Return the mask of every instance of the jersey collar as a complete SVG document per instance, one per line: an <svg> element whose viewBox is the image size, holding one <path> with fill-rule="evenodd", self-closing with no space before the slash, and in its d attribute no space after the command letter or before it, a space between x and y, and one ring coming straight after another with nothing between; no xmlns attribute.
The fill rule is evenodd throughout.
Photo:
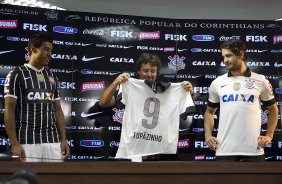
<svg viewBox="0 0 282 184"><path fill-rule="evenodd" d="M242 76L249 77L251 76L251 72L249 68L247 68L247 70L245 74ZM228 77L232 77L232 75L230 71L228 73Z"/></svg>
<svg viewBox="0 0 282 184"><path fill-rule="evenodd" d="M161 93L165 91L166 89L170 87L171 83L168 83L159 81L145 80L144 82L150 87L151 87L152 90L156 93Z"/></svg>
<svg viewBox="0 0 282 184"><path fill-rule="evenodd" d="M35 67L30 64L27 63L23 65L27 67L28 67L36 71L37 72L42 72L44 69L44 67L43 67L40 69L35 68Z"/></svg>

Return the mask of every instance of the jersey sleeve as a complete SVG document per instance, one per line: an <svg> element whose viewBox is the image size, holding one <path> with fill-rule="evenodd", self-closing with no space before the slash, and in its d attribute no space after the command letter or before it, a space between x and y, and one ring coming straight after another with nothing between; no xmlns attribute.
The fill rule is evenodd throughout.
<svg viewBox="0 0 282 184"><path fill-rule="evenodd" d="M130 84L128 84L132 81L129 79L128 80L124 82L121 84L121 89L123 89L118 91L122 94L122 98L121 101L125 106L126 104L128 99L129 87Z"/></svg>
<svg viewBox="0 0 282 184"><path fill-rule="evenodd" d="M182 94L180 100L180 113L181 113L180 115L181 119L186 120L187 116L190 115L191 115L196 112L196 108L195 106L190 92L186 92L184 89L180 89L182 90Z"/></svg>
<svg viewBox="0 0 282 184"><path fill-rule="evenodd" d="M17 69L13 69L15 70L10 71L6 77L6 78L4 86L4 98L7 97L11 97L17 99L19 97L20 93L20 74L19 74Z"/></svg>
<svg viewBox="0 0 282 184"><path fill-rule="evenodd" d="M216 90L216 83L217 82L213 81L210 86L208 92L209 90L208 105L209 106L213 107L220 102L220 99L218 94Z"/></svg>
<svg viewBox="0 0 282 184"><path fill-rule="evenodd" d="M59 82L57 77L55 76L54 75L56 86L55 84L56 88L54 94L54 100L60 100L60 95L59 86Z"/></svg>
<svg viewBox="0 0 282 184"><path fill-rule="evenodd" d="M273 93L273 89L271 84L268 80L264 78L262 82L262 88L260 96L260 98L264 105L268 106L274 104L275 102Z"/></svg>

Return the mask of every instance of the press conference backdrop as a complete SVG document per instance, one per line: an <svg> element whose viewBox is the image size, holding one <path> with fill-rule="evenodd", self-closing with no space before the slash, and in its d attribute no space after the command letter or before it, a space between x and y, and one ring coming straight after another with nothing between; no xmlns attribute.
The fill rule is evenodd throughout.
<svg viewBox="0 0 282 184"><path fill-rule="evenodd" d="M0 75L1 79L0 94L0 135L5 138L0 138L1 150L3 151L8 142L3 120L4 110L4 102L3 88L6 74L17 66L27 63L29 56L26 48L30 34L40 31L49 32L53 38L53 52L49 67L60 80L59 86L61 94L62 106L65 116L68 142L71 148L70 160L86 160L113 159L118 147L121 129L123 111L115 107L100 110L94 106L105 89L121 72L128 72L132 77L136 77L135 65L137 59L141 53L145 52L157 54L160 58L162 64L160 77L163 81L172 82L180 82L188 79L194 86L194 96L195 104L199 112L180 122L178 150L179 160L214 160L214 152L210 150L204 142L204 127L203 120L210 82L218 76L227 72L218 46L224 41L231 39L241 39L245 41L248 48L247 52L249 57L247 64L253 71L266 75L273 86L276 101L281 109L282 80L281 75L282 29L281 23L272 21L206 20L172 19L78 12L70 11L62 11L6 5L0 5ZM265 148L267 161L282 160L281 119L281 110L278 123L272 143ZM261 134L265 134L267 125L268 111L263 107L261 112L262 122ZM215 127L213 132L216 136L219 116L217 112L215 119Z"/></svg>

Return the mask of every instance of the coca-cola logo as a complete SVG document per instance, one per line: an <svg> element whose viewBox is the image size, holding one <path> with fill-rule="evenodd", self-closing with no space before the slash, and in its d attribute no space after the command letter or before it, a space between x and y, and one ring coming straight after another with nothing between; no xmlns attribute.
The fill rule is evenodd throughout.
<svg viewBox="0 0 282 184"><path fill-rule="evenodd" d="M92 29L85 29L83 32L83 34L96 35L104 35L104 31L100 29L96 30Z"/></svg>
<svg viewBox="0 0 282 184"><path fill-rule="evenodd" d="M113 141L110 143L110 147L118 147L119 146L119 142Z"/></svg>
<svg viewBox="0 0 282 184"><path fill-rule="evenodd" d="M233 39L239 40L241 36L233 36L235 35L229 37L227 36L221 36L219 40L222 41L227 41Z"/></svg>

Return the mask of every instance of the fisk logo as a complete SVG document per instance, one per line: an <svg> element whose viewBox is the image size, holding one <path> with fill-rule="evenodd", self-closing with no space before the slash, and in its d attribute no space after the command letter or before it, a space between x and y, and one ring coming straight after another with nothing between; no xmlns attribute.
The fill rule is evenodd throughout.
<svg viewBox="0 0 282 184"><path fill-rule="evenodd" d="M24 23L23 25L23 29L26 30L39 31L43 31L47 32L47 27L46 29L47 25L35 24L28 23Z"/></svg>
<svg viewBox="0 0 282 184"><path fill-rule="evenodd" d="M75 82L59 82L59 85L58 85L60 89L76 89L75 86Z"/></svg>
<svg viewBox="0 0 282 184"><path fill-rule="evenodd" d="M0 145L2 146L9 145L9 139L4 138L0 138Z"/></svg>
<svg viewBox="0 0 282 184"><path fill-rule="evenodd" d="M183 35L175 34L177 35L171 34L165 34L165 40L178 41L187 41L187 37L186 39L187 35Z"/></svg>
<svg viewBox="0 0 282 184"><path fill-rule="evenodd" d="M208 148L208 145L203 141L195 141L195 148Z"/></svg>
<svg viewBox="0 0 282 184"><path fill-rule="evenodd" d="M47 101L52 100L53 94L54 93L42 92L29 92L27 96L28 100L43 100Z"/></svg>
<svg viewBox="0 0 282 184"><path fill-rule="evenodd" d="M53 29L54 32L65 34L75 34L79 31L77 30L79 29L70 27L58 26L54 26Z"/></svg>
<svg viewBox="0 0 282 184"><path fill-rule="evenodd" d="M278 148L281 149L282 147L282 141L278 141Z"/></svg>
<svg viewBox="0 0 282 184"><path fill-rule="evenodd" d="M104 141L100 140L81 140L80 142L80 146L87 147L100 147L104 146Z"/></svg>
<svg viewBox="0 0 282 184"><path fill-rule="evenodd" d="M211 41L215 40L215 37L212 35L193 35L192 38L194 41Z"/></svg>
<svg viewBox="0 0 282 184"><path fill-rule="evenodd" d="M246 37L246 41L249 42L268 42L266 38L268 36L259 36L255 35L257 36L247 35Z"/></svg>
<svg viewBox="0 0 282 184"><path fill-rule="evenodd" d="M121 37L132 38L133 37L132 33L133 34L132 32L124 31L117 31L113 30L115 31L111 31L111 37Z"/></svg>
<svg viewBox="0 0 282 184"><path fill-rule="evenodd" d="M74 140L67 140L67 142L70 147L74 147Z"/></svg>
<svg viewBox="0 0 282 184"><path fill-rule="evenodd" d="M209 87L194 87L194 93L208 93Z"/></svg>

